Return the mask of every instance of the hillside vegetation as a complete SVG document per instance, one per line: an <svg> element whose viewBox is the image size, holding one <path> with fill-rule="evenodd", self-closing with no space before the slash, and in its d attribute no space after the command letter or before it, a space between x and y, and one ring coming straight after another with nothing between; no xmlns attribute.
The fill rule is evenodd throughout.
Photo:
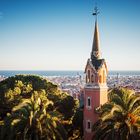
<svg viewBox="0 0 140 140"><path fill-rule="evenodd" d="M46 140L56 140L79 139L80 137L79 129L74 125L73 121L76 122L76 118L77 114L76 110L78 110L79 102L72 97L66 93L60 91L58 87L52 83L41 77L33 75L16 75L16 76L8 78L0 83L0 140L41 140L39 139Z"/></svg>

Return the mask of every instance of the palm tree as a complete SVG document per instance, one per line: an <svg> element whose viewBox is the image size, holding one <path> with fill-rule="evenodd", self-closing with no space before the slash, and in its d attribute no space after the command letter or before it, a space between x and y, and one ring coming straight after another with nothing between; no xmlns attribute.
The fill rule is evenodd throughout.
<svg viewBox="0 0 140 140"><path fill-rule="evenodd" d="M108 95L108 102L103 105L98 109L98 113L100 114L100 118L93 126L94 135L93 138L95 140L118 140L136 140L140 139L140 96L136 96L132 90L130 90L122 88L117 88L111 90Z"/></svg>
<svg viewBox="0 0 140 140"><path fill-rule="evenodd" d="M67 137L66 132L61 123L62 116L58 112L54 111L56 110L52 111L53 103L52 101L48 100L46 96L37 92L34 92L31 98L32 99L24 99L18 106L14 107L11 114L7 115L7 116L4 121L4 124L1 131L1 137L0 139L13 140L38 140L42 139L42 140L46 139L49 140L53 140L57 139L60 140L67 139Z"/></svg>

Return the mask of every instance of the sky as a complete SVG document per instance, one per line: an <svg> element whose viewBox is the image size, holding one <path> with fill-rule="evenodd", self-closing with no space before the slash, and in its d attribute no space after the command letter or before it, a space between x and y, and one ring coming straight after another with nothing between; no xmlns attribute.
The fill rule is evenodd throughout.
<svg viewBox="0 0 140 140"><path fill-rule="evenodd" d="M106 60L109 70L140 70L140 0L0 0L0 70L84 70L87 60L90 56L92 45L95 21L95 19L92 15L96 2L100 12L98 19L98 24L100 36L100 45L102 56Z"/></svg>

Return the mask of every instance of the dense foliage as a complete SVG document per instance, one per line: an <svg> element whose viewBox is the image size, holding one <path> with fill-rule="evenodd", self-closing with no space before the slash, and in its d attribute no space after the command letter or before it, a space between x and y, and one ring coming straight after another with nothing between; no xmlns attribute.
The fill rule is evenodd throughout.
<svg viewBox="0 0 140 140"><path fill-rule="evenodd" d="M47 140L56 140L54 139L62 140L73 139L76 128L74 124L72 123L75 118L76 111L78 107L78 101L74 99L66 93L61 92L58 87L45 79L38 76L32 75L19 75L12 77L8 78L0 83L0 139L2 140L6 139L7 140L40 140L38 139Z"/></svg>
<svg viewBox="0 0 140 140"><path fill-rule="evenodd" d="M139 140L140 138L140 96L135 95L133 91L131 90L126 89L122 88L118 88L111 90L108 95L109 101L103 105L98 109L98 113L100 114L100 119L94 124L93 128L94 134L93 139L96 140Z"/></svg>

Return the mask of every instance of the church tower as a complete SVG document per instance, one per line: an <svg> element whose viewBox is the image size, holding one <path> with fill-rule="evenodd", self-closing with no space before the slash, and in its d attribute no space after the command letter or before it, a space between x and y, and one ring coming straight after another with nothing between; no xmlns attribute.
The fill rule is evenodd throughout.
<svg viewBox="0 0 140 140"><path fill-rule="evenodd" d="M107 103L107 91L108 89L106 81L108 70L107 71L107 66L105 61L106 60L101 58L100 46L99 37L98 25L97 20L97 14L99 13L97 8L95 8L95 13L92 14L96 16L96 17L93 42L92 47L91 55L89 59L87 61L86 68L85 66L86 83L84 89L84 129L84 140L92 140L93 133L92 130L92 126L98 119L98 115L96 112L96 108L105 103L106 101Z"/></svg>

